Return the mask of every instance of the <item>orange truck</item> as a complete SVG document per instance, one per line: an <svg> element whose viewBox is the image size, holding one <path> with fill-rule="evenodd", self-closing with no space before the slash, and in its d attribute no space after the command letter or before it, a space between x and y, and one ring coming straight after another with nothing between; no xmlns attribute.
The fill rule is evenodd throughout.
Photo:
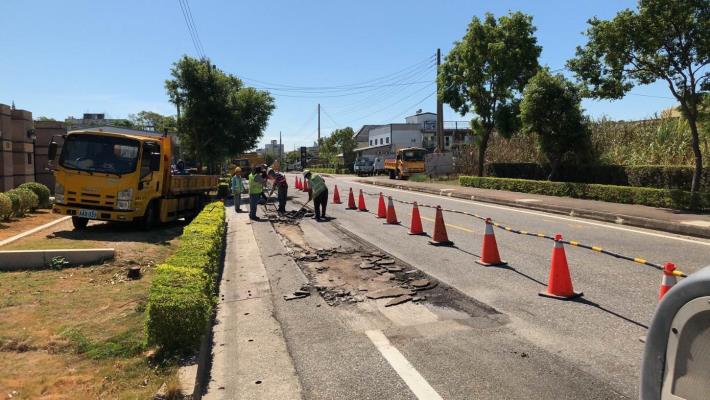
<svg viewBox="0 0 710 400"><path fill-rule="evenodd" d="M240 167L243 178L247 178L253 168L258 165L263 165L265 162L265 158L257 153L255 152L241 154L232 160L231 162L234 167Z"/></svg>
<svg viewBox="0 0 710 400"><path fill-rule="evenodd" d="M388 174L390 179L406 179L414 174L425 173L425 158L427 151L423 148L404 148L397 150L395 158L387 159L384 162L384 169Z"/></svg>

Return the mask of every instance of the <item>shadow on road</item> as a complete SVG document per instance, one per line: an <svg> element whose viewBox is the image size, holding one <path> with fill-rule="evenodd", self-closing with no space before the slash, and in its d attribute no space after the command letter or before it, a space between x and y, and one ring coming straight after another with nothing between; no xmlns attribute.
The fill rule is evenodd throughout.
<svg viewBox="0 0 710 400"><path fill-rule="evenodd" d="M648 330L648 326L643 324L639 322L624 316L614 311L608 309L604 307L599 304L584 298L580 297L572 300L571 301L591 306L608 313L623 320Z"/></svg>
<svg viewBox="0 0 710 400"><path fill-rule="evenodd" d="M91 224L84 229L78 230L62 230L54 233L54 237L73 240L90 240L110 242L138 242L154 244L158 244L165 243L181 235L184 227L186 225L185 221L176 221L171 223L161 224L148 231L143 231L137 224L125 223L105 223Z"/></svg>

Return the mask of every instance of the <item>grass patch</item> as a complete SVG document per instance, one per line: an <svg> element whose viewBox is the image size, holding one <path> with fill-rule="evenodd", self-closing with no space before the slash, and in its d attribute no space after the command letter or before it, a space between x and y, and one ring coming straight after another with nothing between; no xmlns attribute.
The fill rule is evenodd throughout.
<svg viewBox="0 0 710 400"><path fill-rule="evenodd" d="M129 330L105 340L94 341L85 336L78 328L67 328L60 335L68 340L69 344L77 354L84 354L89 358L95 360L101 360L109 358L121 357L125 358L134 356L140 354L143 350L143 342L141 339L140 332L133 330Z"/></svg>

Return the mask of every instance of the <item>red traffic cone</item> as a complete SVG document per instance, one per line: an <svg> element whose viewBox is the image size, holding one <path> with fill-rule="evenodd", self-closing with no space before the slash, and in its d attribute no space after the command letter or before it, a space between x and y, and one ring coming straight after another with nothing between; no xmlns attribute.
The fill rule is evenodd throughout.
<svg viewBox="0 0 710 400"><path fill-rule="evenodd" d="M337 185L335 185L334 190L333 199L333 203L336 204L342 204L339 193Z"/></svg>
<svg viewBox="0 0 710 400"><path fill-rule="evenodd" d="M399 222L397 218L395 210L391 196L388 196L388 204L385 224L399 224Z"/></svg>
<svg viewBox="0 0 710 400"><path fill-rule="evenodd" d="M584 295L580 292L574 292L566 256L562 241L562 234L556 234L552 255L550 271L548 282L548 287L546 292L540 292L539 295L541 296L564 300L572 299Z"/></svg>
<svg viewBox="0 0 710 400"><path fill-rule="evenodd" d="M353 192L351 187L349 191L347 210L348 209L353 210L357 209L355 202Z"/></svg>
<svg viewBox="0 0 710 400"><path fill-rule="evenodd" d="M424 235L426 234L423 229L420 215L418 207L417 202L414 202L413 205L411 221L409 235Z"/></svg>
<svg viewBox="0 0 710 400"><path fill-rule="evenodd" d="M443 214L440 206L437 206L436 211L433 240L428 243L435 246L452 246L455 244L449 240L443 218Z"/></svg>
<svg viewBox="0 0 710 400"><path fill-rule="evenodd" d="M387 216L387 209L385 205L384 198L381 192L380 191L378 205L377 218L386 218Z"/></svg>
<svg viewBox="0 0 710 400"><path fill-rule="evenodd" d="M307 179L303 179L302 182L302 191L304 192L308 192L309 188L308 180Z"/></svg>
<svg viewBox="0 0 710 400"><path fill-rule="evenodd" d="M298 176L295 177L295 182L294 186L295 188L300 190L301 189Z"/></svg>
<svg viewBox="0 0 710 400"><path fill-rule="evenodd" d="M368 211L366 206L362 189L361 188L359 192L358 203L358 211L365 212L367 212Z"/></svg>
<svg viewBox="0 0 710 400"><path fill-rule="evenodd" d="M491 219L487 218L485 221L485 230L480 260L474 261L480 265L489 266L504 266L508 264L501 260L498 251L497 244Z"/></svg>
<svg viewBox="0 0 710 400"><path fill-rule="evenodd" d="M663 270L663 276L660 288L658 300L660 301L669 290L677 283L677 279L673 272L677 269L673 263L665 263Z"/></svg>

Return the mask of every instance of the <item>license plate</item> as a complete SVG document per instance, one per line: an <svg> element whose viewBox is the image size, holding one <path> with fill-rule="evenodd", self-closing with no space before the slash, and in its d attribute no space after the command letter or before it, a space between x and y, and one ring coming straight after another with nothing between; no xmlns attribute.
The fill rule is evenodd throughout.
<svg viewBox="0 0 710 400"><path fill-rule="evenodd" d="M79 212L78 216L84 218L94 219L97 217L97 213L96 210L94 210L80 209Z"/></svg>

